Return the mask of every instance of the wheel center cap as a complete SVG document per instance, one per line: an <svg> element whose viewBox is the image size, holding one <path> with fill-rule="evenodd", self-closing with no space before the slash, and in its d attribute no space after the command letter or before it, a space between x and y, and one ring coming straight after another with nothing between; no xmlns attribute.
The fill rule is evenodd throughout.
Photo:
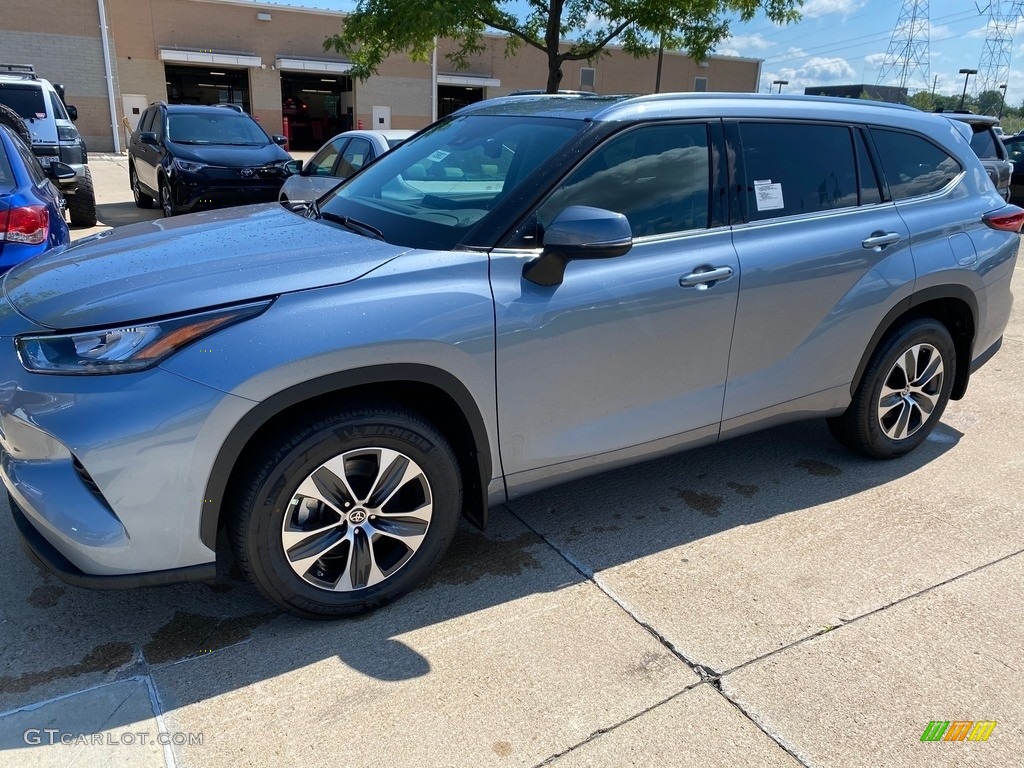
<svg viewBox="0 0 1024 768"><path fill-rule="evenodd" d="M349 522L357 525L365 522L368 516L366 510L359 508L357 508L350 513L349 512L348 518Z"/></svg>
<svg viewBox="0 0 1024 768"><path fill-rule="evenodd" d="M910 387L908 386L903 389L902 394L905 397L909 395L910 393Z"/></svg>

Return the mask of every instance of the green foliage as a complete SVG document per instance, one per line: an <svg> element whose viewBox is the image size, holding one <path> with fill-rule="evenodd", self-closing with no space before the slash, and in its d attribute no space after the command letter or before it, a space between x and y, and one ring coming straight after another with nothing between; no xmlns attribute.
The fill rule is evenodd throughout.
<svg viewBox="0 0 1024 768"><path fill-rule="evenodd" d="M774 23L781 24L798 21L800 0L528 0L529 10L525 17L515 14L517 4L511 0L359 0L355 11L346 18L342 31L325 39L324 49L337 51L352 61L351 75L363 80L374 74L389 55L403 52L416 61L429 61L436 37L457 40L458 48L447 57L458 70L466 68L471 57L484 50L483 34L489 29L507 34L506 56L525 46L545 54L548 64L548 92L556 92L561 76L560 66L564 61L595 60L613 40L632 56L644 57L657 53L659 36L663 34L666 49L684 50L697 60L705 59L714 46L729 35L730 15L749 22L760 9ZM563 48L560 41L569 41Z"/></svg>
<svg viewBox="0 0 1024 768"><path fill-rule="evenodd" d="M981 114L985 114L995 116L999 114L1000 107L1002 100L1002 94L998 89L980 92L975 100L976 107L975 111Z"/></svg>
<svg viewBox="0 0 1024 768"><path fill-rule="evenodd" d="M909 97L908 102L909 105L918 109L929 112L935 110L935 99L930 92L926 91L920 91Z"/></svg>

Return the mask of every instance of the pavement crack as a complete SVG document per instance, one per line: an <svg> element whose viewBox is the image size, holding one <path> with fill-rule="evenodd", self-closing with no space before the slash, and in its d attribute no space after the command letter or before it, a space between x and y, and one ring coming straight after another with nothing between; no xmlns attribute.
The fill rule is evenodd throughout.
<svg viewBox="0 0 1024 768"><path fill-rule="evenodd" d="M728 694L724 689L720 678L711 686L720 694L722 698L738 711L743 717L749 721L801 766L805 768L811 768L809 762L798 753L795 747L790 744L780 735L771 730L755 716Z"/></svg>
<svg viewBox="0 0 1024 768"><path fill-rule="evenodd" d="M540 539L560 557L588 581L594 585L611 600L638 625L653 637L677 659L691 669L703 682L719 675L715 670L691 660L683 653L666 637L650 624L641 618L636 611L599 579L595 572L570 554L557 546L547 537L514 511L507 505L502 505L505 510Z"/></svg>

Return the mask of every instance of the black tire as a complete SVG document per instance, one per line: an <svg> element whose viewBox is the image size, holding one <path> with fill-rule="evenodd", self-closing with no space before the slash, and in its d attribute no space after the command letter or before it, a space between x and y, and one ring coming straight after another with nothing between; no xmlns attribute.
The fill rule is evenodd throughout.
<svg viewBox="0 0 1024 768"><path fill-rule="evenodd" d="M173 195L169 181L166 176L159 176L159 182L160 204L164 218L172 217L177 213L177 209L173 201Z"/></svg>
<svg viewBox="0 0 1024 768"><path fill-rule="evenodd" d="M229 535L239 566L267 599L295 616L326 619L372 610L395 599L422 582L447 550L455 533L462 506L462 482L451 447L436 428L416 414L379 403L344 411L313 414L266 441L261 453L242 458L252 469L229 488ZM374 585L356 568L359 559L364 566L370 561L383 579ZM321 499L299 492L300 486L313 482ZM410 516L418 513L429 517L410 533ZM401 457L385 459L384 450L397 452ZM411 536L416 548L406 546L404 536ZM392 501L379 503L386 491ZM347 503L348 492L351 488L354 504ZM379 533L390 528L397 536ZM333 501L326 505L327 487ZM419 474L406 475L407 466ZM286 550L286 533L292 537Z"/></svg>
<svg viewBox="0 0 1024 768"><path fill-rule="evenodd" d="M97 213L95 195L90 169L86 166L84 176L76 183L75 192L67 197L69 216L71 224L80 227L91 227L97 224Z"/></svg>
<svg viewBox="0 0 1024 768"><path fill-rule="evenodd" d="M30 147L32 146L30 131L22 118L12 109L0 103L0 123L9 127Z"/></svg>
<svg viewBox="0 0 1024 768"><path fill-rule="evenodd" d="M139 183L134 163L129 162L129 176L130 184L136 206L142 209L151 209L155 203L154 198L149 195L142 192Z"/></svg>
<svg viewBox="0 0 1024 768"><path fill-rule="evenodd" d="M931 318L919 318L903 323L884 337L872 356L848 409L841 415L827 420L830 431L839 442L850 449L873 458L890 459L905 455L922 443L939 422L950 397L957 365L955 345L947 328L940 322ZM941 376L927 377L937 355L942 367ZM912 365L915 377L908 381L907 367ZM887 402L882 403L883 389L887 385L891 392L885 395ZM923 381L923 389L914 383ZM917 355L907 355L916 348Z"/></svg>

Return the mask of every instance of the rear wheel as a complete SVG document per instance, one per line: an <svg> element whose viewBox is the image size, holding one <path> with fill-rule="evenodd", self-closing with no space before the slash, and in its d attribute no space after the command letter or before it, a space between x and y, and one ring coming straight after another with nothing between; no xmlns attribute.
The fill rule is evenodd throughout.
<svg viewBox="0 0 1024 768"><path fill-rule="evenodd" d="M172 191L169 182L166 177L161 177L160 182L160 203L164 217L167 218L174 216L177 210L174 205Z"/></svg>
<svg viewBox="0 0 1024 768"><path fill-rule="evenodd" d="M152 209L155 200L149 195L144 193L141 189L134 163L130 163L129 167L130 183L135 203L139 208L146 209Z"/></svg>
<svg viewBox="0 0 1024 768"><path fill-rule="evenodd" d="M886 336L871 358L849 408L841 416L827 420L830 431L839 442L856 451L874 458L893 458L904 455L922 443L938 423L949 400L956 368L955 346L947 328L940 322L931 318L921 318L905 323Z"/></svg>
<svg viewBox="0 0 1024 768"><path fill-rule="evenodd" d="M231 539L240 565L257 587L271 601L293 614L311 618L328 618L370 610L391 601L420 583L443 555L453 538L461 508L461 479L454 454L442 434L416 414L384 406L369 406L353 410L310 417L276 439L254 463L253 474L233 487L235 503L230 520Z"/></svg>

